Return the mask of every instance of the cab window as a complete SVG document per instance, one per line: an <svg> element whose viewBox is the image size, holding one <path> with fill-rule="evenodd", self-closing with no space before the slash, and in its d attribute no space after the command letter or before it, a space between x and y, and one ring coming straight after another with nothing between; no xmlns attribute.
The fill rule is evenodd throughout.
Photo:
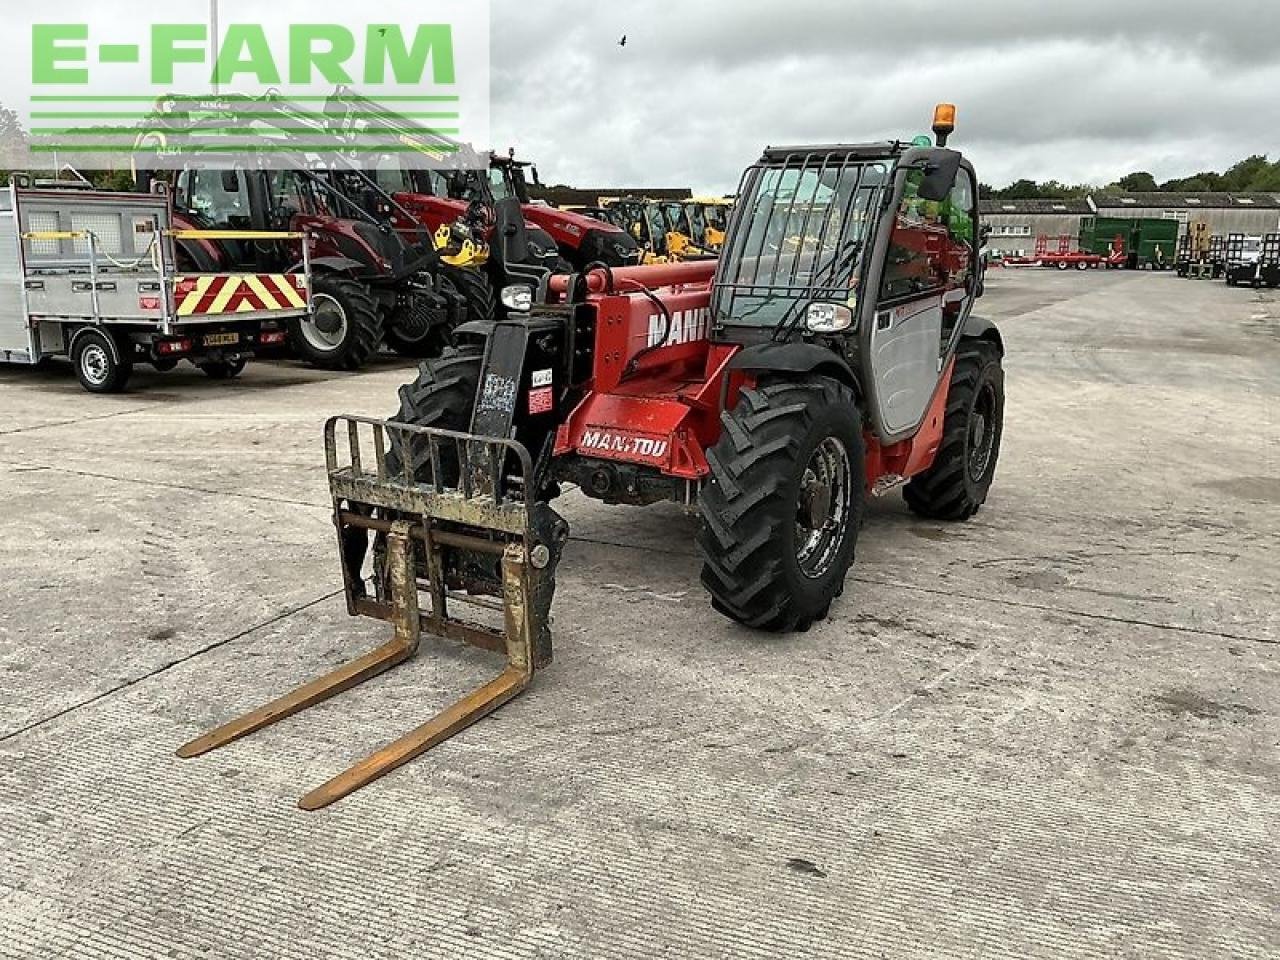
<svg viewBox="0 0 1280 960"><path fill-rule="evenodd" d="M950 195L941 202L923 200L918 193L924 172L915 169L908 176L906 188L897 215L888 251L880 295L882 301L904 300L952 289L967 289L974 269L975 215L976 209L974 184L968 171L961 168Z"/></svg>
<svg viewBox="0 0 1280 960"><path fill-rule="evenodd" d="M231 170L223 171L202 169L185 171L179 179L178 201L180 205L206 218L215 224L233 228L247 228L251 226L251 207L248 192L247 178L243 172Z"/></svg>
<svg viewBox="0 0 1280 960"><path fill-rule="evenodd" d="M413 192L409 178L402 166L399 159L395 157L386 156L379 158L375 172L375 181L385 192L392 194Z"/></svg>
<svg viewBox="0 0 1280 960"><path fill-rule="evenodd" d="M323 202L319 198L306 178L294 171L287 170L273 173L270 178L272 214L277 217L292 217L302 214L313 215L325 213Z"/></svg>

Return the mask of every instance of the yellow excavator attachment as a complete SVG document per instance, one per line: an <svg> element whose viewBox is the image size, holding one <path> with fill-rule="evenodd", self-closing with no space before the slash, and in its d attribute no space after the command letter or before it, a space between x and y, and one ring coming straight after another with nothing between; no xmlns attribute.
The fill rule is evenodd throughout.
<svg viewBox="0 0 1280 960"><path fill-rule="evenodd" d="M529 452L513 441L353 417L335 417L325 427L326 454L348 613L391 622L394 634L387 644L180 747L179 758L201 756L331 698L415 656L424 632L506 656L506 666L494 680L464 697L433 718L304 796L298 803L304 810L322 809L405 764L478 721L519 694L553 658L549 618L555 570L568 535L567 524L547 504L531 500L526 485L534 475ZM453 617L453 604L482 608L500 622L486 625Z"/></svg>

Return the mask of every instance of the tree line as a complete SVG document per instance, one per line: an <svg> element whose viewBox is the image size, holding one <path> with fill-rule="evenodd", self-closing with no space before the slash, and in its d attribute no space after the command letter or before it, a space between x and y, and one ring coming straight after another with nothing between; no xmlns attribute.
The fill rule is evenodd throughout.
<svg viewBox="0 0 1280 960"><path fill-rule="evenodd" d="M982 196L995 200L1078 199L1093 195L1153 192L1182 193L1213 192L1243 193L1247 192L1280 193L1280 160L1272 161L1265 155L1253 155L1237 163L1224 172L1204 171L1189 177L1158 182L1151 173L1144 171L1133 172L1104 187L1088 184L1069 185L1055 180L1039 182L1028 179L1020 179L1003 188L981 185Z"/></svg>

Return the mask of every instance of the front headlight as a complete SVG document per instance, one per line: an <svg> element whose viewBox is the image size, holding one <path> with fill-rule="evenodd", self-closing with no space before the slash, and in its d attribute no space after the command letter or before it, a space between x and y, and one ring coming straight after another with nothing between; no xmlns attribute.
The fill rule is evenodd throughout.
<svg viewBox="0 0 1280 960"><path fill-rule="evenodd" d="M528 312L532 309L534 297L534 289L526 285L512 285L504 288L501 292L500 299L503 306L514 312Z"/></svg>
<svg viewBox="0 0 1280 960"><path fill-rule="evenodd" d="M808 308L806 318L806 326L810 332L819 333L837 333L845 331L852 327L854 318L852 310L847 306L839 304L825 303L812 303Z"/></svg>

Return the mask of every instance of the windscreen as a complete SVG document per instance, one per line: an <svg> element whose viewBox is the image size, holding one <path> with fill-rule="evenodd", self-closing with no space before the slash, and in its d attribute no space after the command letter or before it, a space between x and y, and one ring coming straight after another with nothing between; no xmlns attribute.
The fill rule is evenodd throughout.
<svg viewBox="0 0 1280 960"><path fill-rule="evenodd" d="M732 246L721 266L713 309L718 323L728 325L773 326L788 318L797 302L817 299L848 300L859 282L863 247L873 226L890 175L888 163L826 157L797 157L782 166L759 167L747 178Z"/></svg>
<svg viewBox="0 0 1280 960"><path fill-rule="evenodd" d="M515 189L508 177L505 169L498 167L490 167L488 175L490 187L495 200L518 199Z"/></svg>
<svg viewBox="0 0 1280 960"><path fill-rule="evenodd" d="M704 214L704 208L698 204L688 204L686 207L693 238L700 241L706 236L707 224Z"/></svg>

